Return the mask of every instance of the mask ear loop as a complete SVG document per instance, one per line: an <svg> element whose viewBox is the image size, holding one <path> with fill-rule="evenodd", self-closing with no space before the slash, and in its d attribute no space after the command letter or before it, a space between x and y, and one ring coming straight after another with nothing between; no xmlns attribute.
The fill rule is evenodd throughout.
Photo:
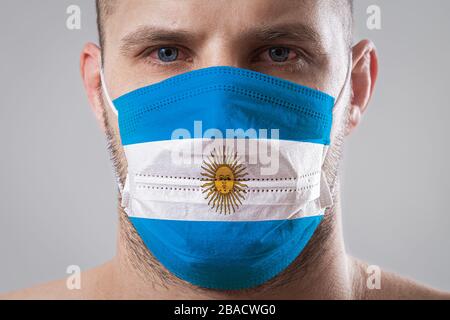
<svg viewBox="0 0 450 320"><path fill-rule="evenodd" d="M122 198L122 202L121 205L127 213L127 209L129 201L129 183L128 174L125 182L125 186L121 183L120 177L115 167L113 165L113 169L120 194ZM115 107L113 102L109 95L105 79L104 72L103 64L100 58L100 68L101 66L100 73L101 85L102 91L107 103L115 115L118 117L118 111ZM111 154L111 159L113 158Z"/></svg>
<svg viewBox="0 0 450 320"><path fill-rule="evenodd" d="M114 105L114 104L108 92L104 74L104 70L103 65L101 59L100 61L100 65L101 67L100 72L101 84L102 90L106 99L108 104L115 115L118 117L118 111Z"/></svg>
<svg viewBox="0 0 450 320"><path fill-rule="evenodd" d="M322 170L320 186L321 190L320 204L322 208L331 207L333 204L333 199L331 191L327 181L323 173L323 168ZM334 103L333 110L339 103L343 96L346 87L348 83L351 78L352 68L352 53L350 50L349 56L348 67L343 87L341 89L339 94ZM324 161L328 152L329 148L328 147L324 149L323 157Z"/></svg>
<svg viewBox="0 0 450 320"><path fill-rule="evenodd" d="M349 56L347 74L346 72L346 76L343 87L342 87L340 92L338 96L335 101L334 106L335 107L340 101L341 100L344 93L344 91L351 77L352 71L352 53L350 50Z"/></svg>

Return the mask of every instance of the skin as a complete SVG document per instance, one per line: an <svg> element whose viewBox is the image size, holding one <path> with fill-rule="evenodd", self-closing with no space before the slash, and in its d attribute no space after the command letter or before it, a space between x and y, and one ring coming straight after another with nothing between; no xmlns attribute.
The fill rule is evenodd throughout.
<svg viewBox="0 0 450 320"><path fill-rule="evenodd" d="M179 1L169 0L161 1L129 0L119 1L114 12L109 18L105 27L104 68L109 93L113 99L133 90L191 70L220 65L227 65L250 69L287 79L326 92L335 97L342 92L342 96L335 108L331 140L336 155L327 159L329 179L333 187L334 205L326 214L326 221L303 254L284 272L271 282L250 290L227 292L197 288L170 275L158 262L151 258L120 209L117 254L113 260L95 269L82 273L82 289L70 291L66 287L66 279L4 296L9 299L271 299L450 299L450 295L432 289L383 271L380 290L369 290L366 285L368 265L346 254L342 232L339 180L333 180L339 160L340 140L354 131L361 121L373 92L378 69L376 48L371 41L363 40L350 49L346 41L346 33L340 13L326 1L298 0L245 0L219 0L211 1L193 0ZM100 88L100 68L101 51L97 45L90 43L84 47L81 57L81 73L91 107L102 131L109 134L118 160L116 166L123 182L126 171L126 162L121 147L116 117L105 104ZM179 62L164 65L150 49L146 58L138 54L149 48L159 47L174 46L183 48ZM267 46L289 47L293 51L303 52L306 56L294 54L285 64L273 63L267 53ZM300 36L294 39L287 37L265 41L257 40L256 32L263 30L297 29ZM139 31L146 36L155 32L184 30L184 39L165 41L147 41L134 34ZM346 81L349 66L351 70L350 81ZM349 62L350 50L353 58Z"/></svg>

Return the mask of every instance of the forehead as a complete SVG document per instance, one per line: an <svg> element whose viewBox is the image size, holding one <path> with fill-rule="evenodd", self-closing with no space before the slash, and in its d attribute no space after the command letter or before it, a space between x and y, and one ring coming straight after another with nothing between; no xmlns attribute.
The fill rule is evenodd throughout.
<svg viewBox="0 0 450 320"><path fill-rule="evenodd" d="M323 42L331 44L334 39L343 32L342 19L335 8L334 0L213 0L117 0L113 13L108 20L107 32L111 40L119 40L140 27L145 26L175 30L186 30L201 36L206 37L214 34L230 39L254 28L270 27L272 25L291 23L302 24L311 28L322 37Z"/></svg>

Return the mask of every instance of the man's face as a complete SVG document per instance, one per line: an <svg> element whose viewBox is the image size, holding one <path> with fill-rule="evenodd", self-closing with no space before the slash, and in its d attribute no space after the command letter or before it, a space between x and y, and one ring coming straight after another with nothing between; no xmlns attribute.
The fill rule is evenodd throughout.
<svg viewBox="0 0 450 320"><path fill-rule="evenodd" d="M215 66L232 66L256 71L311 87L337 97L342 93L342 97L333 109L333 126L331 134L331 145L324 163L324 171L333 190L337 170L351 92L349 83L345 81L349 70L350 54L348 28L345 22L346 8L336 9L338 3L345 5L345 1L291 0L150 0L114 1L113 13L106 17L103 26L104 31L103 58L105 81L112 100L132 91L189 71ZM120 141L117 118L105 102L105 97L98 88L99 74L98 64L100 50L94 45L87 45L82 58L82 73L91 103L96 115L108 136L115 167L123 184L127 173L127 162ZM148 263L167 279L172 279L143 248L143 244L121 210L121 235L137 254L139 269L145 270ZM314 242L322 241L327 233L329 221L322 222L323 231L319 230L304 255L309 256L320 252ZM365 81L359 81L362 89L370 86L369 78L365 76ZM364 49L361 45L359 56L363 56Z"/></svg>
<svg viewBox="0 0 450 320"><path fill-rule="evenodd" d="M252 70L279 77L320 90L337 97L343 86L348 66L348 55L347 31L342 14L337 10L335 1L299 0L216 0L212 1L198 0L132 0L128 1L116 1L112 15L107 17L105 25L104 65L107 85L113 99L138 88L158 82L181 73L212 66L233 66ZM333 137L341 126L345 107L335 108ZM116 122L113 129L117 133ZM108 118L112 119L112 113Z"/></svg>
<svg viewBox="0 0 450 320"><path fill-rule="evenodd" d="M127 173L127 162L120 141L117 118L107 103L100 87L100 67L98 63L102 53L105 81L110 97L114 99L134 90L151 85L182 73L214 66L232 66L255 71L284 79L322 91L338 99L333 109L333 124L330 138L331 143L322 169L334 195L338 194L335 188L343 136L357 126L372 94L378 71L376 50L370 41L363 40L351 49L349 45L350 11L345 0L182 0L107 0L113 10L103 17L103 51L91 42L85 46L81 59L81 72L91 106L99 122L109 139L114 165L123 184ZM134 264L146 275L149 266L166 282L174 278L152 258L127 218L124 210L120 210L121 225L120 234L121 241L134 256ZM334 207L329 210L310 243L302 255L305 264L316 259L333 228ZM286 276L278 282L288 281L290 277ZM292 275L297 273L298 268L293 267ZM350 60L350 49L354 56ZM229 176L226 171L222 176Z"/></svg>

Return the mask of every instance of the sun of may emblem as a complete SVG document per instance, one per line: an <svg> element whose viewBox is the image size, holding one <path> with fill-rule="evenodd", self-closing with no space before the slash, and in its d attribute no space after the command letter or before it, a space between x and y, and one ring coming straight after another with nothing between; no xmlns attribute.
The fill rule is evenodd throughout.
<svg viewBox="0 0 450 320"><path fill-rule="evenodd" d="M209 200L208 205L217 212L228 215L235 212L245 199L244 195L248 186L244 183L246 174L246 167L241 163L237 153L229 152L224 148L218 151L214 149L204 162L201 168L205 171L202 172L203 180L207 182L202 185L203 193L208 195L204 199Z"/></svg>

